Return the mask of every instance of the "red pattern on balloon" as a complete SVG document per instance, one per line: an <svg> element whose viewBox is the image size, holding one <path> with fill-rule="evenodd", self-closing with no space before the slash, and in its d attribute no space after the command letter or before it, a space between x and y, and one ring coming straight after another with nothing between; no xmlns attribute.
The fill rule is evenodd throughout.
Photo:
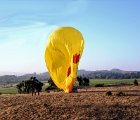
<svg viewBox="0 0 140 120"><path fill-rule="evenodd" d="M80 58L80 54L75 53L77 54L73 55L73 63L77 64L78 63Z"/></svg>
<svg viewBox="0 0 140 120"><path fill-rule="evenodd" d="M67 78L71 73L71 67L69 67L67 73Z"/></svg>

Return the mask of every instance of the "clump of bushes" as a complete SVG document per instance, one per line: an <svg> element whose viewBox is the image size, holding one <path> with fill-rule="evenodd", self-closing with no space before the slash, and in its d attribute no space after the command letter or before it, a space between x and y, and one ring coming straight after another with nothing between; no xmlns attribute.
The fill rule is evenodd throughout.
<svg viewBox="0 0 140 120"><path fill-rule="evenodd" d="M134 86L138 86L138 81L135 79L133 82Z"/></svg>
<svg viewBox="0 0 140 120"><path fill-rule="evenodd" d="M68 99L65 98L62 100L66 101Z"/></svg>
<svg viewBox="0 0 140 120"><path fill-rule="evenodd" d="M1 95L2 95L1 91L0 94Z"/></svg>
<svg viewBox="0 0 140 120"><path fill-rule="evenodd" d="M45 103L43 103L43 107L47 107L48 105Z"/></svg>
<svg viewBox="0 0 140 120"><path fill-rule="evenodd" d="M125 94L121 91L118 92L114 95L119 96L123 96ZM110 96L112 95L112 92L111 91L107 91L105 94L105 95Z"/></svg>
<svg viewBox="0 0 140 120"><path fill-rule="evenodd" d="M98 83L100 84L95 84L94 87L103 87L105 85L103 84Z"/></svg>
<svg viewBox="0 0 140 120"><path fill-rule="evenodd" d="M110 96L112 95L112 92L111 91L107 91L105 94L105 95Z"/></svg>
<svg viewBox="0 0 140 120"><path fill-rule="evenodd" d="M125 94L121 91L120 91L116 93L116 96L121 96Z"/></svg>

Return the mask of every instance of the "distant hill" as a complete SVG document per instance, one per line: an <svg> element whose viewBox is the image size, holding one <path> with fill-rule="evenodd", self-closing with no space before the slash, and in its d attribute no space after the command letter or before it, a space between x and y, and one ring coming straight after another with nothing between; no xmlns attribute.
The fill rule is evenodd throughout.
<svg viewBox="0 0 140 120"><path fill-rule="evenodd" d="M0 76L0 83L17 83L22 81L23 80L27 80L31 78L32 76L37 78L37 79L41 81L45 81L49 79L50 76L48 72L44 72L46 73L35 74L37 73L27 74L25 74L20 76L14 75L6 75Z"/></svg>
<svg viewBox="0 0 140 120"><path fill-rule="evenodd" d="M88 71L81 69L83 70L78 70L78 75L88 74L92 72L93 71Z"/></svg>
<svg viewBox="0 0 140 120"><path fill-rule="evenodd" d="M124 71L119 69L105 70L89 71L85 70L81 69L83 70L78 70L78 76L86 77L90 79L125 79L136 78L140 78L140 71ZM0 83L16 83L21 81L24 80L30 79L31 76L32 78L32 76L37 78L37 79L41 81L45 81L49 79L50 76L48 72L44 72L44 73L37 74L34 72L35 73L25 74L21 73L7 72L9 73L4 72L0 72Z"/></svg>
<svg viewBox="0 0 140 120"><path fill-rule="evenodd" d="M124 70L117 69L113 69L109 71L111 72L122 73L123 71Z"/></svg>

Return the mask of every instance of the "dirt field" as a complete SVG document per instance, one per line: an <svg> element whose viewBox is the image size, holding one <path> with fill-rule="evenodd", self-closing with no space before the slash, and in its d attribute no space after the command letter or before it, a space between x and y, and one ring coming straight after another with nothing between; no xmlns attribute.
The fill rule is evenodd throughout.
<svg viewBox="0 0 140 120"><path fill-rule="evenodd" d="M140 86L135 86L132 85L128 86L124 86L104 87L96 88L94 87L86 89L79 89L77 93L71 93L67 94L62 92L52 92L48 93L44 92L40 93L40 96L31 96L31 94L27 95L0 95L0 120L140 120ZM107 90L111 90L113 94L112 96L106 96L105 94ZM124 95L122 96L118 96L114 95L120 90L123 91Z"/></svg>

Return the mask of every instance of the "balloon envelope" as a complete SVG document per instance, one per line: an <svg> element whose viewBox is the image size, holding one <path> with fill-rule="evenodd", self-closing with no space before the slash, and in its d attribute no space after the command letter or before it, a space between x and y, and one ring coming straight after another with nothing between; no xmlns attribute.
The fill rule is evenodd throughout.
<svg viewBox="0 0 140 120"><path fill-rule="evenodd" d="M81 33L76 29L72 27L63 27L59 28L53 32L51 34L48 39L45 52L45 62L51 77L57 87L64 90L67 93L71 92L75 81L77 79L77 75L78 65L81 58L84 46L84 39Z"/></svg>

